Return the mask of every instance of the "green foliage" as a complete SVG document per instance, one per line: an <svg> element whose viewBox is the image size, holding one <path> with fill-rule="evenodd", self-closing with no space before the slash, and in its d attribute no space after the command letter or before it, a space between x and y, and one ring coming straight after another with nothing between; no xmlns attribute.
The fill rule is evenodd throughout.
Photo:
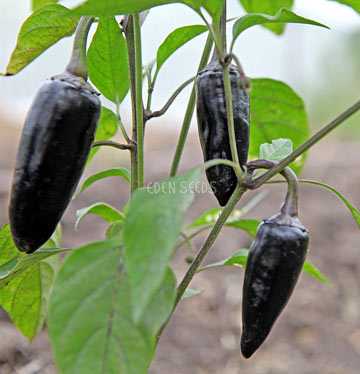
<svg viewBox="0 0 360 374"><path fill-rule="evenodd" d="M77 196L87 188L96 182L105 178L116 176L119 176L123 178L129 183L130 183L130 173L127 169L123 168L115 168L111 169L108 169L108 170L97 173L89 177L85 180L78 193L77 192Z"/></svg>
<svg viewBox="0 0 360 374"><path fill-rule="evenodd" d="M281 8L285 8L290 10L293 6L294 0L239 0L242 5L247 12L248 13L263 13L269 15L275 15ZM277 23L275 24L264 24L263 26L269 29L275 33L279 35L283 33L286 24Z"/></svg>
<svg viewBox="0 0 360 374"><path fill-rule="evenodd" d="M245 30L253 26L263 24L274 26L279 24L290 23L297 23L306 24L328 28L328 27L320 23L300 16L284 8L283 8L274 16L269 16L265 14L249 14L244 16L240 18L234 23L233 30L233 38L231 48L231 50L237 37Z"/></svg>
<svg viewBox="0 0 360 374"><path fill-rule="evenodd" d="M76 231L80 222L85 216L89 214L93 214L97 215L105 220L110 224L116 221L124 222L124 215L113 207L108 204L99 202L87 207L81 209L76 211L76 218L75 229Z"/></svg>
<svg viewBox="0 0 360 374"><path fill-rule="evenodd" d="M31 62L42 53L62 38L72 35L76 28L78 22L78 18L68 17L64 16L68 9L58 4L48 4L34 11L30 17L26 19L21 28L16 45L6 69L6 75L13 75L17 73L27 66Z"/></svg>
<svg viewBox="0 0 360 374"><path fill-rule="evenodd" d="M87 62L89 75L90 79L101 93L108 99L116 104L120 104L126 95L129 89L129 81L126 43L115 17L109 17L107 18L101 18L87 54Z"/></svg>
<svg viewBox="0 0 360 374"><path fill-rule="evenodd" d="M293 151L293 145L290 139L274 139L271 144L267 143L265 143L260 146L259 157L261 159L263 159L275 161L280 161L287 156Z"/></svg>
<svg viewBox="0 0 360 374"><path fill-rule="evenodd" d="M53 3L58 3L58 0L32 0L32 10L34 10L46 4Z"/></svg>
<svg viewBox="0 0 360 374"><path fill-rule="evenodd" d="M191 7L200 14L201 8L203 8L216 20L218 19L223 7L224 0L149 0L139 0L135 1L121 0L104 1L96 0L88 0L82 5L76 8L72 12L73 15L91 15L101 17L116 15L138 13L142 11L156 6L174 3L182 3Z"/></svg>
<svg viewBox="0 0 360 374"><path fill-rule="evenodd" d="M0 232L0 304L7 312L20 332L31 340L35 337L42 327L46 317L47 307L47 300L50 289L51 289L57 266L58 258L56 254L66 251L62 249L42 249L30 255L26 255L18 251L12 240L9 225L5 225ZM55 239L60 234L56 233Z"/></svg>
<svg viewBox="0 0 360 374"><path fill-rule="evenodd" d="M117 133L118 129L117 121L116 116L111 110L105 107L102 107L101 112L100 120L98 126L95 138L95 142L100 141L107 140L111 138ZM99 149L99 147L96 147L91 150L87 163L89 163Z"/></svg>
<svg viewBox="0 0 360 374"><path fill-rule="evenodd" d="M178 49L186 43L195 37L203 33L208 30L207 26L201 25L190 25L181 27L171 32L166 38L159 48L158 48L156 61L157 65L156 71L156 75L166 60Z"/></svg>
<svg viewBox="0 0 360 374"><path fill-rule="evenodd" d="M360 13L360 2L357 0L329 0L331 1L335 1L341 4L342 4L346 5L352 8L357 12Z"/></svg>
<svg viewBox="0 0 360 374"><path fill-rule="evenodd" d="M271 143L272 139L287 138L291 140L295 149L308 139L310 134L306 111L302 99L288 86L282 82L270 79L252 79L252 89L250 98L251 102L250 111L251 111L250 140L250 145L249 154L250 158L258 158L261 144L266 143ZM303 155L290 165L294 171L299 173L304 165L305 156Z"/></svg>
<svg viewBox="0 0 360 374"><path fill-rule="evenodd" d="M172 255L183 221L185 213L194 199L194 191L189 187L190 183L196 183L198 179L201 168L197 168L181 176L166 179L157 183L151 188L137 189L131 198L123 233L126 255L125 267L129 277L132 292L131 297L133 308L133 317L134 321L140 320L149 302L156 292L161 283L167 268L168 261Z"/></svg>
<svg viewBox="0 0 360 374"><path fill-rule="evenodd" d="M156 333L159 327L167 318L172 308L174 297L175 280L171 272L167 269L156 294L149 304L144 317L137 323L133 322L131 316L131 293L129 281L124 269L124 256L123 249L119 236L109 240L95 244L94 243L76 251L66 259L57 277L50 300L48 326L57 364L62 374L78 373L107 374L127 373L132 374L145 374L153 356L155 343Z"/></svg>

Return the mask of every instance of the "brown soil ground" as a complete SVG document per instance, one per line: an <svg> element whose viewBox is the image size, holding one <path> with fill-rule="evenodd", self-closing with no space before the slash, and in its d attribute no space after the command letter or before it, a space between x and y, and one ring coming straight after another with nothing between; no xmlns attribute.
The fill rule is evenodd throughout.
<svg viewBox="0 0 360 374"><path fill-rule="evenodd" d="M315 186L302 185L300 199L300 218L310 231L311 239L308 258L331 280L332 285L326 285L303 273L289 304L277 322L265 343L250 360L243 360L239 349L243 271L238 268L229 268L210 270L197 276L192 283L191 288L205 291L200 295L183 301L171 321L160 342L157 353L149 374L358 374L360 370L360 233L353 218L341 200L330 192ZM320 180L337 188L356 206L360 207L360 162L358 157L359 143L331 143L318 144L310 153L303 178ZM45 329L29 346L24 337L14 327L4 311L0 311L0 374L56 374ZM105 226L98 217L86 217L76 234L73 230L75 210L98 201L105 201L121 208L128 198L127 184L112 178L91 187L70 206L64 218L64 246L74 246L103 237ZM8 194L11 178L11 171L20 131L3 119L0 128L0 224L6 223ZM176 139L174 135L158 132L155 127L148 130L149 142L146 149L146 163L149 168L146 180L155 180L166 176ZM217 261L230 255L237 249L250 247L250 238L239 230L227 228L219 237L205 263ZM266 186L269 195L246 217L261 219L273 215L280 205L285 192L285 186ZM105 150L86 174L111 166L128 164L127 157L115 150ZM193 135L187 145L182 163L184 170L201 163L201 155L197 137ZM198 194L187 218L189 222L203 211L216 206L216 201L210 193ZM184 257L188 254L184 250L172 263L179 280L186 269ZM248 192L239 206L250 200L256 193ZM194 242L199 247L206 236L202 236Z"/></svg>

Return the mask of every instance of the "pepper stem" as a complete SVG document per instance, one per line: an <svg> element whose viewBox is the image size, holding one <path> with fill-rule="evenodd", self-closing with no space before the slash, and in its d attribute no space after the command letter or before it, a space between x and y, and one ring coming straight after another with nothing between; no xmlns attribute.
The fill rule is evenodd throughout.
<svg viewBox="0 0 360 374"><path fill-rule="evenodd" d="M281 207L280 212L284 215L288 215L292 217L297 217L298 213L298 203L299 185L298 180L294 172L288 167L280 172L286 180L288 184L288 189L286 197L284 202ZM267 160L262 159L258 159L247 163L247 176L244 184L247 188L252 189L256 188L254 184L254 180L252 176L255 169L270 169L276 166L278 162Z"/></svg>
<svg viewBox="0 0 360 374"><path fill-rule="evenodd" d="M88 73L86 61L86 45L88 32L91 25L94 20L94 17L81 17L77 27L73 47L72 54L69 62L66 68L66 72L68 73L82 78L86 81L88 77Z"/></svg>

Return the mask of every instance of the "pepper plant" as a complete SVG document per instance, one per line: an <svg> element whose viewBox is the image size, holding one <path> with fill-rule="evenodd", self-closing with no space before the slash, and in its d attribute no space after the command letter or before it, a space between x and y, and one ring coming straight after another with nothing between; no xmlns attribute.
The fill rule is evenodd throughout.
<svg viewBox="0 0 360 374"><path fill-rule="evenodd" d="M238 227L255 237L244 290L247 299L254 298L250 305L244 304L246 334L242 345L244 356L249 357L265 338L291 293L301 268L322 281L327 281L317 268L305 260L307 241L306 230L297 218L297 177L304 166L306 151L360 109L359 100L311 137L304 102L286 83L270 79L248 79L234 50L237 37L253 26L262 25L276 34L282 34L286 23L298 23L320 27L328 26L293 13L293 0L264 0L257 2L239 0L246 12L226 20L226 0L88 0L73 9L67 9L56 1L32 0L33 12L23 24L4 76L15 75L61 38L72 36L79 22L97 29L85 49L87 29L76 33L74 50L81 51L72 61L71 74L87 77L78 66L88 69L90 81L100 94L112 103L110 107L102 107L98 129L86 163L91 161L99 147L115 147L121 152L130 152L130 170L123 168L108 169L91 176L79 187L76 196L91 185L111 176L122 177L129 182L130 200L124 207L114 207L104 203L97 203L78 211L76 225L88 214L95 214L109 223L104 238L77 248L61 248L61 226L44 236L49 239L40 249L22 247L21 241L13 242L14 223L21 219L25 226L29 217L17 214L0 230L0 303L9 314L17 328L31 341L46 322L57 368L62 374L115 373L143 374L147 372L162 334L175 309L185 295L194 294L188 286L199 271L221 266L238 265L245 267L248 250L236 251L232 257L216 264L200 267L224 225ZM209 157L205 163L180 175L178 170L196 103L196 81L207 64L212 50L219 83L215 86L216 96L209 95L213 111L209 118L202 118L208 113L198 100L198 121L218 131L217 111L223 108L221 130L220 145L227 149L226 156ZM193 84L168 176L150 187L144 185L144 138L146 128L154 117L163 116L181 91L189 84ZM142 59L141 28L152 7L180 2L194 10L204 22L199 25L187 25L173 30L156 50L155 64L145 64ZM161 68L176 50L201 33L208 34L201 58L191 77L179 87L160 110L153 110L152 97ZM231 170L234 188L224 201L224 209L211 207L184 229L184 218L194 199L193 185L198 183L204 171L224 165ZM243 218L245 209L234 209L246 191L260 188L266 183L283 183L272 178L282 174L288 183L288 194L280 215L267 221L256 231L260 222ZM192 245L192 239L205 230L211 230L182 279L177 280L168 264L174 253L186 245ZM245 113L250 112L250 136L238 133L238 90L243 90ZM329 189L342 199L360 227L360 213L340 192L322 182L299 180ZM132 126L124 124L119 110L128 93L131 98ZM283 249L292 251L298 247L301 253L291 252L294 262L294 271L286 264ZM256 281L264 282L261 294L264 309L257 308ZM280 267L287 281L285 287L273 275ZM360 7L356 1L337 0L360 13ZM245 141L247 153L239 155L238 139ZM208 139L198 126L205 156ZM59 197L60 190L50 184L47 192ZM304 239L293 247L293 230ZM281 242L275 231L287 233L289 240ZM257 314L273 307L277 310L272 316ZM110 139L119 131L124 140L120 143ZM232 35L226 35L226 23L232 27ZM48 148L54 146L50 135L46 140ZM42 219L34 206L34 217ZM59 255L66 253L65 260L59 260ZM271 302L267 288L273 292ZM265 231L268 239L260 240ZM275 247L270 247L275 234ZM41 167L42 159L34 167ZM30 235L39 235L35 229Z"/></svg>

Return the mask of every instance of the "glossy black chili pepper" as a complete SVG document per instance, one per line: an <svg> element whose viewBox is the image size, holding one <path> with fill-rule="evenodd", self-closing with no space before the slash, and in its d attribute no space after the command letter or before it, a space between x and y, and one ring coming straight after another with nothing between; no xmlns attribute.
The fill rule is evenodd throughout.
<svg viewBox="0 0 360 374"><path fill-rule="evenodd" d="M232 160L231 150L229 140L225 94L224 87L223 70L216 53L215 53L210 63L199 73L196 81L197 97L197 116L199 136L205 161L219 158L222 159ZM232 99L236 144L240 165L244 166L247 160L249 145L249 93L239 87L240 74L236 66L229 64L229 71L231 86ZM207 179L220 205L223 206L227 203L238 183L236 174L231 166L221 165L216 165L206 170Z"/></svg>
<svg viewBox="0 0 360 374"><path fill-rule="evenodd" d="M71 74L74 63L73 59L67 70L64 74L53 77L40 88L28 113L23 130L17 155L10 198L9 214L10 226L14 242L19 249L28 253L35 251L50 238L70 201L81 176L94 139L100 115L101 105L98 95L82 77Z"/></svg>
<svg viewBox="0 0 360 374"><path fill-rule="evenodd" d="M288 193L287 198L279 214L263 222L258 229L247 260L243 290L242 316L243 324L243 329L241 341L241 351L245 358L249 358L266 339L274 323L284 308L290 297L296 284L304 263L307 251L309 239L308 232L297 217L297 181L293 179L291 189ZM288 178L291 170L287 170Z"/></svg>

